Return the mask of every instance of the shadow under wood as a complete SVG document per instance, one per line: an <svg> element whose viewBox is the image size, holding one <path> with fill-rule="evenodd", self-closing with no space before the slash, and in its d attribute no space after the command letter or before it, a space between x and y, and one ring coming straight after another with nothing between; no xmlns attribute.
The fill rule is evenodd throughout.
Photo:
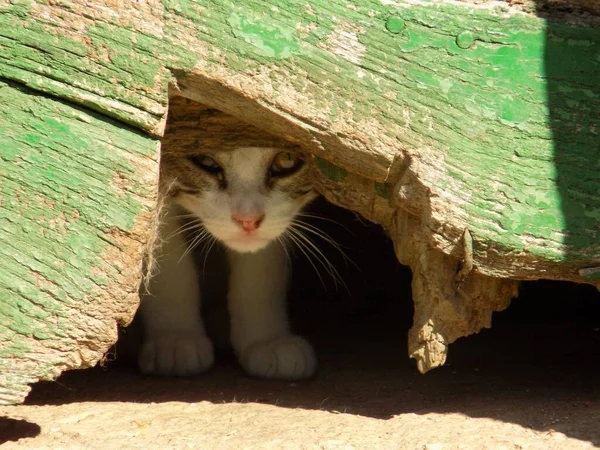
<svg viewBox="0 0 600 450"><path fill-rule="evenodd" d="M34 423L29 422L25 420L19 419L0 417L0 445L12 441L17 441L21 439L35 437L39 435L41 431L40 426Z"/></svg>
<svg viewBox="0 0 600 450"><path fill-rule="evenodd" d="M600 31L598 27L600 22L600 2L596 0L535 0L537 12L546 22L544 54L544 68L547 97L548 121L552 135L553 156L556 173L556 184L562 216L556 221L547 214L539 215L551 229L564 235L564 258L570 264L585 271L582 276L592 282L600 279L600 160L600 58Z"/></svg>
<svg viewBox="0 0 600 450"><path fill-rule="evenodd" d="M296 328L314 342L320 361L320 371L314 379L301 382L266 381L248 378L230 355L221 355L214 369L203 376L167 379L141 376L134 368L111 365L107 368L66 373L55 383L39 383L26 401L30 406L79 402L211 402L216 405L233 402L256 402L276 405L283 408L299 408L343 412L385 420L401 414L458 413L475 418L490 418L542 431L556 430L572 437L600 444L600 386L597 375L600 371L600 294L590 286L553 282L525 283L520 296L507 311L494 314L494 328L452 344L449 360L445 366L421 376L407 355L407 331L411 324L410 272L396 263L389 241L375 225L363 227L353 214L327 205L317 205L327 217L349 228L350 233L334 223L326 231L347 248L348 256L356 261L362 271L349 264L346 271L342 258L334 252L328 253L349 284L350 295L341 287L337 292L329 281L324 291L311 266L299 259L293 290L292 311Z"/></svg>

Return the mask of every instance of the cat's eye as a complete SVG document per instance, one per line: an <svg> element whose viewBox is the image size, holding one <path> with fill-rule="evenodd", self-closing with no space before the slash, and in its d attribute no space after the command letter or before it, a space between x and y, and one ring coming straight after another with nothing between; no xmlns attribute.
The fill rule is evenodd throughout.
<svg viewBox="0 0 600 450"><path fill-rule="evenodd" d="M223 169L217 162L215 159L207 155L196 155L191 157L190 158L191 162L199 168L208 173L214 176L221 184L225 183L225 177Z"/></svg>
<svg viewBox="0 0 600 450"><path fill-rule="evenodd" d="M274 158L270 167L270 175L273 177L283 176L291 174L298 170L302 165L304 161L300 155L296 153L292 152L280 152Z"/></svg>
<svg viewBox="0 0 600 450"><path fill-rule="evenodd" d="M221 167L215 160L215 159L207 155L196 155L190 157L191 162L195 164L195 165L203 170L212 174L215 174L222 171Z"/></svg>

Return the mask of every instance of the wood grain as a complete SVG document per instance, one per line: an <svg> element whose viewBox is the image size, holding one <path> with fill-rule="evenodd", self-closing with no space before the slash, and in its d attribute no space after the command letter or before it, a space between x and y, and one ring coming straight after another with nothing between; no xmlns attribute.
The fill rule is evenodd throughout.
<svg viewBox="0 0 600 450"><path fill-rule="evenodd" d="M0 103L4 105L0 120L2 147L0 154L0 336L0 404L21 402L29 390L28 384L40 379L52 380L63 370L94 366L116 340L116 324L128 324L137 307L142 255L151 225L157 178L157 142L121 125L89 112L40 95L16 85L0 82Z"/></svg>
<svg viewBox="0 0 600 450"><path fill-rule="evenodd" d="M114 320L134 308L133 272L107 270L106 260L125 258L127 270L138 269L147 232L157 164L151 155L165 128L170 97L182 95L311 151L320 191L330 200L383 225L393 238L400 260L411 266L415 274L415 326L411 334L411 352L422 371L443 363L449 342L489 324L490 312L505 307L517 288L513 280L545 278L600 284L600 142L600 30L594 1L455 2L310 0L306 1L240 0L117 2L113 0L0 1L0 80L15 82L0 89L2 140L2 215L1 251L8 264L0 279L0 288L10 301L3 305L3 362L21 375L0 384L12 386L3 398L22 399L25 384L40 377L50 378L61 370L91 363L113 338ZM92 316L102 324L91 334L80 324L60 338L47 323L62 322L55 298L69 302L67 323ZM455 276L465 258L464 231L469 230L472 269L459 287ZM43 364L22 366L32 350L17 337L36 343ZM113 311L84 306L109 291ZM51 347L64 348L55 361Z"/></svg>

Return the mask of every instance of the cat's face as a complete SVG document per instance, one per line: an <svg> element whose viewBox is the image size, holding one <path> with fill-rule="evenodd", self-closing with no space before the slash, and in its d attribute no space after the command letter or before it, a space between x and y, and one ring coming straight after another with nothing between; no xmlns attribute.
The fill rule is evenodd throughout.
<svg viewBox="0 0 600 450"><path fill-rule="evenodd" d="M161 175L163 186L169 185L169 193L175 201L198 217L209 232L228 247L239 252L254 252L260 250L283 234L301 208L317 196L308 167L302 154L284 149L247 147L234 150L209 153L205 152L187 156L164 155L162 160L163 170Z"/></svg>

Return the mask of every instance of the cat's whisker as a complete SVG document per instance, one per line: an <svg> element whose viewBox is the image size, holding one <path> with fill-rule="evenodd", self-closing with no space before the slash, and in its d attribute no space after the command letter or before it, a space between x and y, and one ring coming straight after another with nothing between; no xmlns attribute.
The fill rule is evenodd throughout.
<svg viewBox="0 0 600 450"><path fill-rule="evenodd" d="M309 237L302 233L299 233L299 236L305 240L318 254L320 256L320 260L324 263L329 267L329 273L333 279L335 283L336 291L338 282L349 292L351 292L337 269L325 255L318 246L313 243L309 238Z"/></svg>
<svg viewBox="0 0 600 450"><path fill-rule="evenodd" d="M206 263L208 255L213 247L217 241L216 237L210 236L211 238L209 242L211 243L209 245L208 243L204 246L208 245L208 248L204 251L204 255L202 273L203 278L205 277L205 273Z"/></svg>
<svg viewBox="0 0 600 450"><path fill-rule="evenodd" d="M182 233L183 233L200 228L204 228L204 225L199 218L195 220L184 224L179 227L173 232L169 235L168 234L167 239L170 239Z"/></svg>
<svg viewBox="0 0 600 450"><path fill-rule="evenodd" d="M314 263L312 259L309 254L305 251L306 245L293 234L291 229L292 228L288 229L286 234L304 255L314 269L322 284L325 289L328 289L321 274L318 268Z"/></svg>
<svg viewBox="0 0 600 450"><path fill-rule="evenodd" d="M360 267L346 254L341 245L336 242L333 238L326 233L317 228L311 224L298 220L294 220L292 225L303 230L311 233L319 237L336 249L342 256L347 267L348 262L352 264L359 272L361 271Z"/></svg>
<svg viewBox="0 0 600 450"><path fill-rule="evenodd" d="M306 248L320 263L323 267L330 275L334 281L337 291L337 284L338 282L344 286L349 293L349 290L346 284L343 280L339 272L320 249L304 234L299 230L292 227L291 226L290 231L294 234L301 240L305 242Z"/></svg>
<svg viewBox="0 0 600 450"><path fill-rule="evenodd" d="M299 242L314 258L325 270L334 282L335 291L338 292L338 283L344 284L339 275L331 263L327 259L305 235L296 233L296 235L299 239L298 243ZM324 285L324 286L326 290L326 286Z"/></svg>
<svg viewBox="0 0 600 450"><path fill-rule="evenodd" d="M193 213L185 213L187 214L182 214L174 215L173 217L177 219L190 218L195 218L199 217L195 214Z"/></svg>
<svg viewBox="0 0 600 450"><path fill-rule="evenodd" d="M285 234L281 235L276 238L277 240L281 245L285 253L286 257L286 264L288 268L291 268L292 263L291 260L287 247L285 240Z"/></svg>
<svg viewBox="0 0 600 450"><path fill-rule="evenodd" d="M325 217L319 215L303 213L301 212L297 214L297 217L300 217L311 218L325 221L330 222L343 228L347 231L354 236L356 236L356 232L355 234L351 229L339 222L335 220Z"/></svg>
<svg viewBox="0 0 600 450"><path fill-rule="evenodd" d="M201 230L192 240L181 257L179 261L180 262L186 256L195 248L209 237L211 237L208 232L209 231L204 230Z"/></svg>
<svg viewBox="0 0 600 450"><path fill-rule="evenodd" d="M340 245L330 236L326 233L317 228L311 224L298 220L293 220L293 226L300 228L317 236L321 238L337 249L340 253L344 254Z"/></svg>
<svg viewBox="0 0 600 450"><path fill-rule="evenodd" d="M185 251L180 258L178 262L179 264L182 260L182 259L190 253L196 247L204 241L205 241L207 237L205 236L201 236L203 237L196 237L193 242L189 245L188 246Z"/></svg>

